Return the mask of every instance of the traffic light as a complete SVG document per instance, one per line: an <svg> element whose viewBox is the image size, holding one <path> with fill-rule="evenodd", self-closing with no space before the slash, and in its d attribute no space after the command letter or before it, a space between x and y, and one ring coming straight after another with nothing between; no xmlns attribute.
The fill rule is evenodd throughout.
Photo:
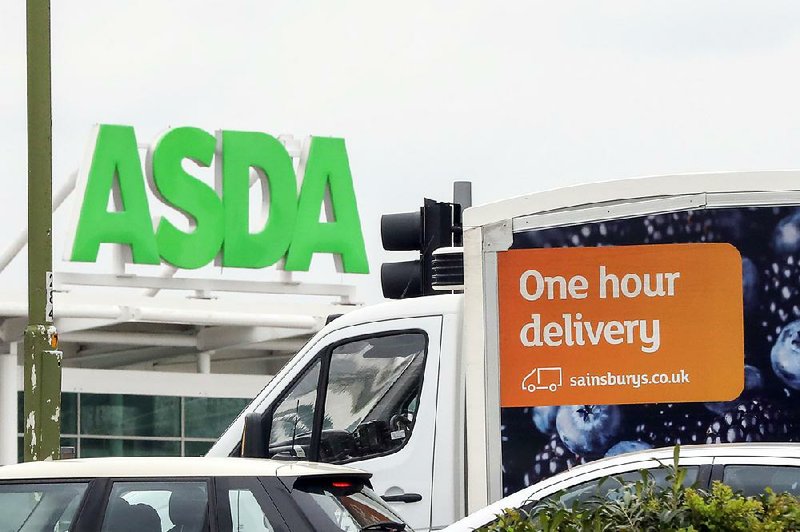
<svg viewBox="0 0 800 532"><path fill-rule="evenodd" d="M457 204L440 202L425 198L423 207L419 211L384 215L381 219L381 236L384 249L388 251L419 251L419 258L415 260L382 264L381 270L381 281L384 297L395 299L400 299L430 295L436 293L433 287L433 252L438 249L448 247L461 246L461 206Z"/></svg>

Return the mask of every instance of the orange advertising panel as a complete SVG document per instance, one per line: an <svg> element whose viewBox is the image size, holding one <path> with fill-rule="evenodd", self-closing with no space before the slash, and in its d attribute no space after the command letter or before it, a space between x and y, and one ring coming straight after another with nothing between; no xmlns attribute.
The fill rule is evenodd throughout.
<svg viewBox="0 0 800 532"><path fill-rule="evenodd" d="M501 407L589 404L616 404L734 400L743 389L744 362L741 256L732 245L700 243L609 247L512 250L498 253Z"/></svg>

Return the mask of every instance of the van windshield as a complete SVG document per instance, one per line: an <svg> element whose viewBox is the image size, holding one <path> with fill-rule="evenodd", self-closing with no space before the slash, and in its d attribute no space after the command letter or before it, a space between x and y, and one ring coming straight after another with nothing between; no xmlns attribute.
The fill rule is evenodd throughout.
<svg viewBox="0 0 800 532"><path fill-rule="evenodd" d="M0 484L0 532L12 531L17 532L38 532L44 530L58 532L67 531L70 527L87 487L87 483L66 482L56 483Z"/></svg>
<svg viewBox="0 0 800 532"><path fill-rule="evenodd" d="M320 452L320 458L327 462L342 462L390 452L401 448L410 436L414 426L425 365L426 339L424 334L416 332L375 337L351 342L336 347L332 352L325 400Z"/></svg>
<svg viewBox="0 0 800 532"><path fill-rule="evenodd" d="M410 437L414 428L425 369L427 338L423 332L413 331L365 338L341 344L332 349L327 367L320 356L308 366L272 411L270 423L269 456L284 456L307 457L311 451L312 437L315 431L321 432L318 459L325 462L342 463L393 452L403 447ZM321 417L317 411L321 403L324 409ZM319 393L324 393L324 401L319 401Z"/></svg>

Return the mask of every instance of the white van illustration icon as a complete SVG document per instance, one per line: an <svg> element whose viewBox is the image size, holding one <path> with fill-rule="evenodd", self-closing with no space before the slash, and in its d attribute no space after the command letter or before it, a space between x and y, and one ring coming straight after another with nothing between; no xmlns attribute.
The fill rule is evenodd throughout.
<svg viewBox="0 0 800 532"><path fill-rule="evenodd" d="M559 367L547 367L543 368L535 368L527 375L522 379L522 389L531 392L538 390L548 390L554 393L562 384L562 369Z"/></svg>

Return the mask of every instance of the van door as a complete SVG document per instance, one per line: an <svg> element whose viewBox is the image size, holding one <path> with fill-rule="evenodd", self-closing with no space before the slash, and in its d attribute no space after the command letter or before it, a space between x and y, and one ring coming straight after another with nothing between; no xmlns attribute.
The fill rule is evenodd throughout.
<svg viewBox="0 0 800 532"><path fill-rule="evenodd" d="M383 321L349 327L332 332L319 342L317 349L292 382L264 413L264 426L269 435L268 456L281 458L292 457L353 466L374 474L371 481L375 490L415 529L426 530L430 527L433 457L442 316L433 316Z"/></svg>

